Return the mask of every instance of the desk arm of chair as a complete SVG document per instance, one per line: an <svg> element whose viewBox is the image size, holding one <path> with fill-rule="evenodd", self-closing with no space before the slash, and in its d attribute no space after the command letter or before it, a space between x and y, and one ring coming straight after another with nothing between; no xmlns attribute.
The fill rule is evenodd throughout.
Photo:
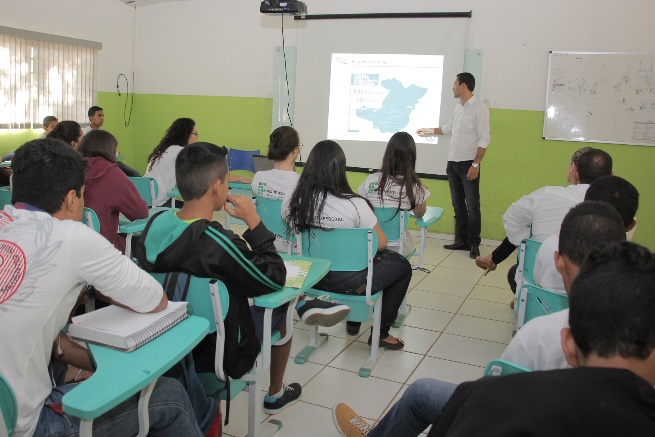
<svg viewBox="0 0 655 437"><path fill-rule="evenodd" d="M119 221L119 232L121 233L132 234L140 232L144 230L146 225L148 222L149 218L141 218L143 219L138 219L131 222L123 222Z"/></svg>
<svg viewBox="0 0 655 437"><path fill-rule="evenodd" d="M421 218L417 218L412 214L412 217L416 218L415 224L421 227L427 227L438 221L442 217L444 210L440 207L427 207L425 214Z"/></svg>
<svg viewBox="0 0 655 437"><path fill-rule="evenodd" d="M293 288L286 287L281 290L254 298L253 301L254 305L265 308L276 308L281 306L291 301L296 298L302 294L300 290Z"/></svg>

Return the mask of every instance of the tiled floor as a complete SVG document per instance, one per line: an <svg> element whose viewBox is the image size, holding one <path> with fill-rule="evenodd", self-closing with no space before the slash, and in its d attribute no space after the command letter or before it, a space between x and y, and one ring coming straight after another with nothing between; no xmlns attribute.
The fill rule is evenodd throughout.
<svg viewBox="0 0 655 437"><path fill-rule="evenodd" d="M435 378L456 383L479 378L488 360L498 358L511 338L513 313L508 304L512 298L505 277L509 262L499 265L498 270L485 276L464 251L451 252L441 248L447 241L429 238L423 266L431 272L414 271L408 303L413 307L404 325L398 329L392 329L391 333L406 340L404 351L386 351L369 378L360 378L356 372L370 349L366 343L369 333L364 324L358 337L347 336L344 323L326 330L330 335L329 341L304 365L297 365L290 359L285 378L287 382L298 382L303 386L302 401L275 416L285 424L277 436L338 436L331 417L331 408L335 403L345 402L371 422L377 421L400 396L411 382L422 377ZM230 422L224 431L226 435L240 437L247 435L247 394L241 393L231 404ZM300 321L295 324L291 356L293 357L308 340L308 330ZM481 246L482 255L490 252L494 247Z"/></svg>

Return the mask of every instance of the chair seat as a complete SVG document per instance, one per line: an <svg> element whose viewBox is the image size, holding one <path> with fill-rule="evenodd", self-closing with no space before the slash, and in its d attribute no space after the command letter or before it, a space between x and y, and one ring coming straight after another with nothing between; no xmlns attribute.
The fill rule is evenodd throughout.
<svg viewBox="0 0 655 437"><path fill-rule="evenodd" d="M306 295L313 297L317 297L327 295L332 299L350 307L350 312L346 319L348 321L365 323L369 321L372 315L373 307L368 305L366 301L366 295L362 294L361 296L336 293L326 291L312 288L306 292ZM371 301L373 302L377 301L382 296L381 291L379 291L371 294Z"/></svg>

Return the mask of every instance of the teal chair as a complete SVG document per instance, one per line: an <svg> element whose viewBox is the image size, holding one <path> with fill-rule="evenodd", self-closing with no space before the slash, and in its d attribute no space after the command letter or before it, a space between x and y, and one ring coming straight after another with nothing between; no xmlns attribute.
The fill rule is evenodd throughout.
<svg viewBox="0 0 655 437"><path fill-rule="evenodd" d="M84 206L84 210L82 218L82 223L86 225L95 231L100 233L100 223L97 214L90 208Z"/></svg>
<svg viewBox="0 0 655 437"><path fill-rule="evenodd" d="M519 373L531 372L531 370L515 364L505 360L497 359L489 362L486 367L484 372L484 376L501 376Z"/></svg>
<svg viewBox="0 0 655 437"><path fill-rule="evenodd" d="M547 290L531 284L525 284L517 291L517 300L518 312L517 316L516 329L520 330L525 323L537 317L560 311L569 307L568 295Z"/></svg>
<svg viewBox="0 0 655 437"><path fill-rule="evenodd" d="M356 296L328 292L312 288L305 293L309 296L318 297L327 294L331 298L350 307L351 310L346 320L365 323L373 317L373 330L370 356L364 362L359 371L359 375L368 378L385 349L379 348L382 295L382 290L372 290L373 264L373 259L377 251L378 242L375 232L369 228L353 228L322 230L317 228L307 232L302 232L298 241L298 253L304 256L326 259L331 261L331 271L353 271L368 270L365 294ZM323 344L328 340L328 334L318 334L318 326L310 326L310 343L300 351L293 360L298 364L303 364Z"/></svg>
<svg viewBox="0 0 655 437"><path fill-rule="evenodd" d="M228 193L230 195L240 195L250 197L254 199L254 195L252 191L251 185L247 183L233 182L228 183L229 188ZM232 217L225 213L225 229L229 230L231 225L231 224L244 225L246 224L243 221ZM232 169L230 166L230 170Z"/></svg>
<svg viewBox="0 0 655 437"><path fill-rule="evenodd" d="M156 207L156 199L158 195L159 191L158 185L155 179L150 177L128 177L129 180L134 184L138 191L140 196L144 199L150 209L151 208Z"/></svg>
<svg viewBox="0 0 655 437"><path fill-rule="evenodd" d="M281 214L281 210L282 200L272 199L257 196L255 200L256 209L259 216L267 229L274 233L278 237L287 241L288 245L287 253L292 254L293 249L296 239L294 234L288 235L287 232L287 226Z"/></svg>
<svg viewBox="0 0 655 437"><path fill-rule="evenodd" d="M378 220L378 223L388 239L388 248L398 248L398 252L402 254L406 252L404 245L405 237L410 215L408 211L400 211L395 207L375 207L374 212ZM412 213L411 217L415 219L415 224L419 226L421 231L418 254L419 259L415 264L411 264L413 269L419 268L423 260L426 247L428 227L439 220L443 214L443 208L439 207L428 207L422 218L415 218ZM405 296L397 317L393 325L394 329L400 327L411 310L411 306L407 304L407 296ZM416 246L405 256L409 259L416 254Z"/></svg>
<svg viewBox="0 0 655 437"><path fill-rule="evenodd" d="M4 437L5 436L11 437L14 432L17 420L17 404L15 396L9 384L4 377L0 374L0 436Z"/></svg>
<svg viewBox="0 0 655 437"><path fill-rule="evenodd" d="M291 339L293 331L293 312L298 294L283 290L253 299L255 304L266 308L264 328L262 351L260 358L251 371L238 380L230 380L230 400L235 398L241 391L248 391L248 436L272 435L282 428L282 423L275 419L262 424L263 391L261 384L270 367L271 357L271 346L284 344ZM224 283L218 280L191 276L186 300L191 308L193 315L208 319L210 328L209 333L217 333L214 373L199 373L198 376L207 394L212 395L218 392L220 400L227 400L226 377L223 367L223 354L225 339L224 321L229 307L229 293ZM279 331L271 332L270 318L273 309L288 303L286 335L283 339ZM164 286L167 274L153 272L152 276Z"/></svg>
<svg viewBox="0 0 655 437"><path fill-rule="evenodd" d="M9 187L1 187L0 192L0 209L2 209L7 205L12 205L11 199L12 197L12 191L4 189Z"/></svg>
<svg viewBox="0 0 655 437"><path fill-rule="evenodd" d="M530 239L524 239L519 246L519 254L518 252L519 261L517 269L517 275L520 279L517 283L517 290L520 289L523 284L535 284L534 275L534 268L538 251L542 243L538 241Z"/></svg>

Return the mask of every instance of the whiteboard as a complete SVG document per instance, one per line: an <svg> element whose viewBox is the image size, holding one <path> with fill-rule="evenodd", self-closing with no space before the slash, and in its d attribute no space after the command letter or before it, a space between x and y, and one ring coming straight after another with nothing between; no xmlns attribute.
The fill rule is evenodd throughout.
<svg viewBox="0 0 655 437"><path fill-rule="evenodd" d="M655 83L653 72L655 53L594 53L572 52L550 52L543 135L544 139L581 141L655 146Z"/></svg>

